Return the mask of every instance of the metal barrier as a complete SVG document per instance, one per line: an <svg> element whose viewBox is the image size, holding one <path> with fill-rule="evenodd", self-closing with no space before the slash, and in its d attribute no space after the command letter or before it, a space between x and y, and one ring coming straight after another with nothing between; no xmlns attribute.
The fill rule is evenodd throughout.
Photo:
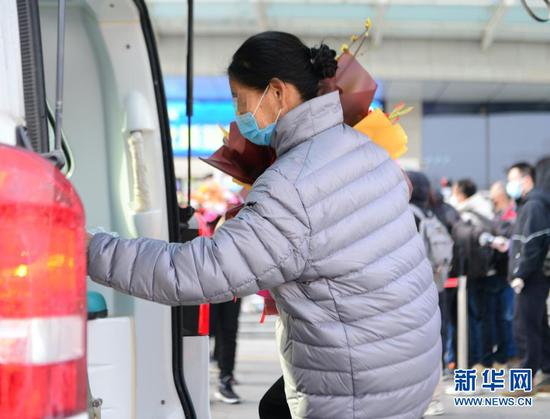
<svg viewBox="0 0 550 419"><path fill-rule="evenodd" d="M457 300L457 367L460 369L464 369L468 368L469 327L468 322L468 306L467 283L467 278L465 274L458 277Z"/></svg>

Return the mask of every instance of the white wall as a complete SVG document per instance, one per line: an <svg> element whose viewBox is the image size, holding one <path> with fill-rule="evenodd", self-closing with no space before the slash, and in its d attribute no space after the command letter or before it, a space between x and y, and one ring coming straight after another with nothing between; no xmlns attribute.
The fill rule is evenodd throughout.
<svg viewBox="0 0 550 419"><path fill-rule="evenodd" d="M545 44L525 43L496 43L488 51L482 51L477 41L444 41L422 40L401 41L387 40L379 47L365 46L359 57L374 77L383 80L434 80L482 82L531 83L550 83L550 46ZM246 38L231 36L222 37L214 36L202 36L195 39L195 73L202 75L219 75L224 73L233 53ZM176 36L161 36L158 43L161 60L165 74L177 75L185 73L185 62L186 46L184 37ZM346 39L325 39L336 50ZM322 40L303 38L304 43L313 46Z"/></svg>

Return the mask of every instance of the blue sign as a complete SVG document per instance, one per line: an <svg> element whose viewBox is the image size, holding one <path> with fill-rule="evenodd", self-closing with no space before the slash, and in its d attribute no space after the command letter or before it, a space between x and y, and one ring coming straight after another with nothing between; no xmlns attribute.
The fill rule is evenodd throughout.
<svg viewBox="0 0 550 419"><path fill-rule="evenodd" d="M228 130L229 125L235 118L235 113L227 77L222 76L218 77L194 77L194 90L193 113L191 120L191 138L192 144L191 151L193 157L207 157L214 153L223 143L223 135L219 125ZM188 150L188 123L186 114L185 85L185 77L165 77L165 87L167 99L167 107L171 133L174 156L187 156Z"/></svg>

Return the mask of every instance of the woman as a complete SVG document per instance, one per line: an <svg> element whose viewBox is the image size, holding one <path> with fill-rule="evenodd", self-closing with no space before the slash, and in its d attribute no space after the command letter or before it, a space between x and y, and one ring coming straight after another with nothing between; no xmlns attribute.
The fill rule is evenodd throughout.
<svg viewBox="0 0 550 419"><path fill-rule="evenodd" d="M280 313L277 331L286 398L292 418L420 418L429 402L440 375L440 320L437 291L433 283L432 270L408 206L409 192L403 173L386 152L357 131L344 124L338 92L316 97L320 80L334 75L337 67L335 53L325 45L309 49L294 35L269 31L249 38L235 53L228 70L231 88L237 107L239 130L251 142L275 148L277 160L254 184L240 213L221 227L211 239L201 237L184 244L170 244L152 239L121 240L101 233L92 238L89 247L89 274L95 281L133 295L171 305L216 303L270 289Z"/></svg>

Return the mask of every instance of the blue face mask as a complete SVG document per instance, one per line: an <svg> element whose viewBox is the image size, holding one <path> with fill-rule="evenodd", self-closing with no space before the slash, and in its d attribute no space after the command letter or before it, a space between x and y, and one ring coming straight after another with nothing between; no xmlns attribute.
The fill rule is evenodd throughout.
<svg viewBox="0 0 550 419"><path fill-rule="evenodd" d="M242 135L251 142L260 146L270 146L272 135L281 112L279 109L275 122L261 129L258 126L255 115L259 107L269 88L269 84L263 93L256 108L253 113L249 112L241 115L237 115L236 119L236 123Z"/></svg>
<svg viewBox="0 0 550 419"><path fill-rule="evenodd" d="M507 183L506 187L506 191L509 196L515 200L519 200L522 196L522 186L520 182L518 181L511 181Z"/></svg>

